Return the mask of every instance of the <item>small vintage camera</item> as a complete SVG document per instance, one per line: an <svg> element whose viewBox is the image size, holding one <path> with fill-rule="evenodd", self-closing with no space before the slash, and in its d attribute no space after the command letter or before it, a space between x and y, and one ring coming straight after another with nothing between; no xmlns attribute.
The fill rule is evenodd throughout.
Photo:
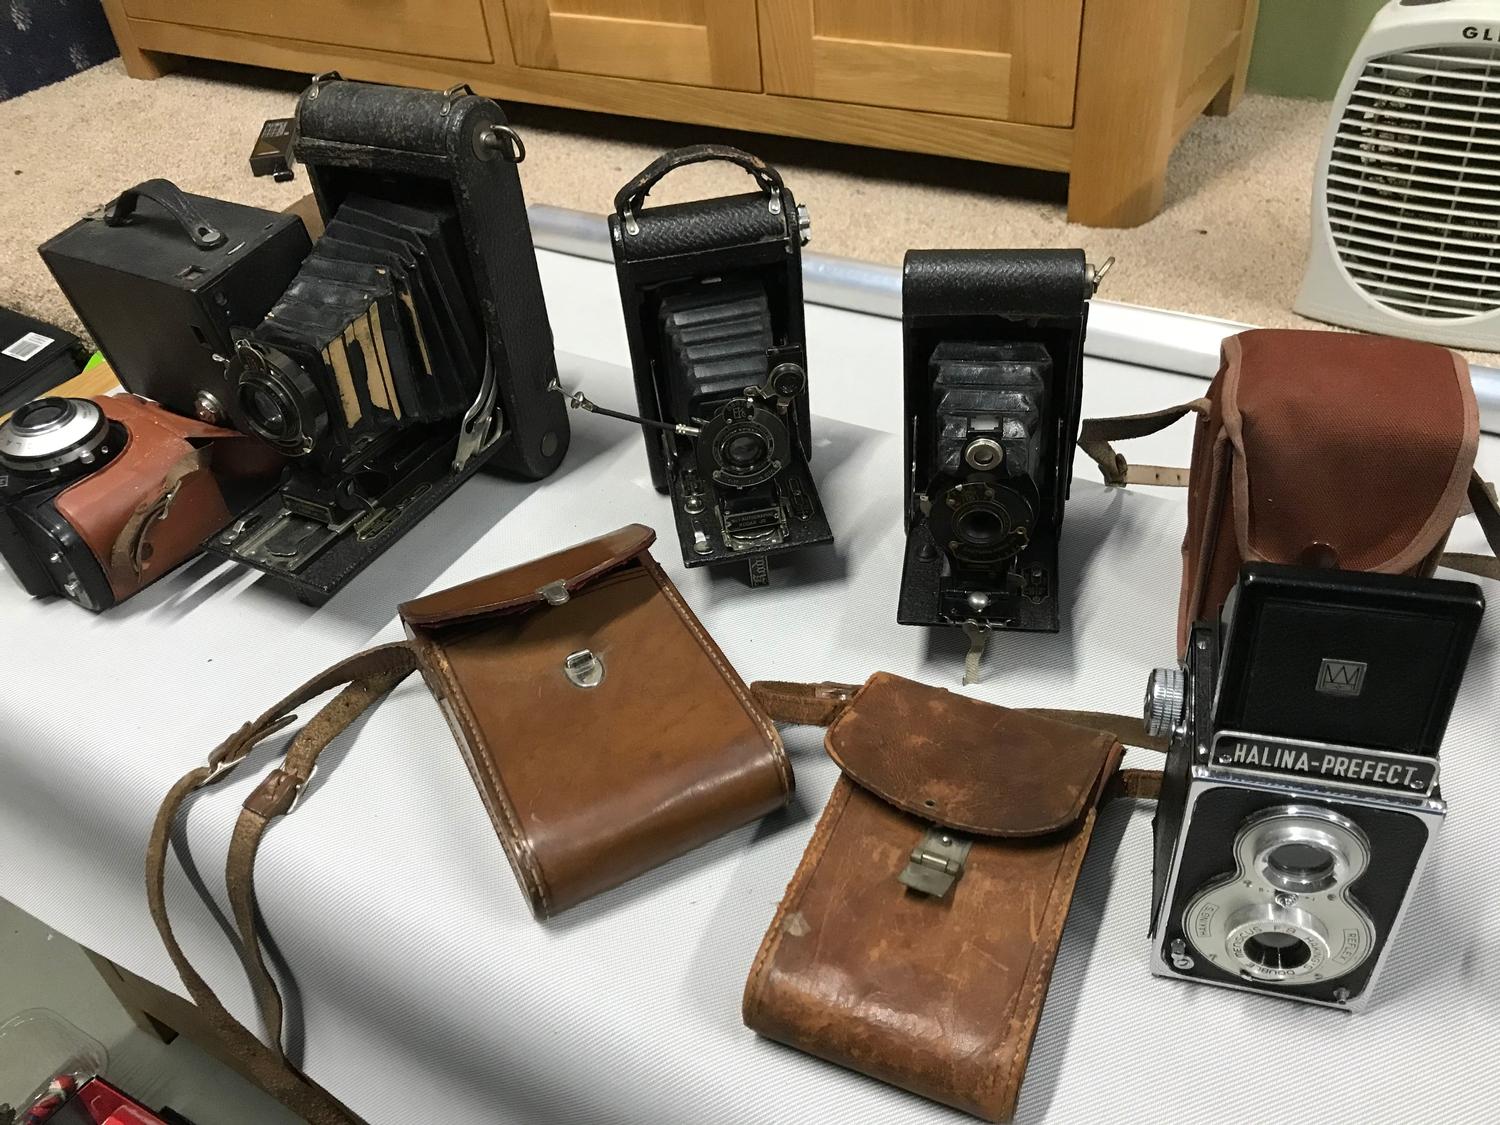
<svg viewBox="0 0 1500 1125"><path fill-rule="evenodd" d="M282 473L284 459L252 437L173 414L156 404L128 395L106 395L91 399L48 397L27 402L0 426L0 556L31 596L61 595L94 612L112 607L199 552L204 542L267 492Z"/></svg>
<svg viewBox="0 0 1500 1125"><path fill-rule="evenodd" d="M619 191L609 222L650 469L655 488L671 495L684 564L689 567L739 561L749 563L752 586L769 583L769 555L833 541L809 467L811 443L800 248L808 239L808 218L773 168L748 153L724 146L702 145L667 152ZM641 210L647 193L670 170L716 159L740 165L758 181L759 192Z"/></svg>
<svg viewBox="0 0 1500 1125"><path fill-rule="evenodd" d="M912 251L906 255L903 280L906 446L905 521L908 540L897 615L901 624L963 626L971 637L970 680L990 629L1059 630L1058 542L1080 420L1082 362L1088 304L1108 263L1097 272L1079 251L1020 250Z"/></svg>
<svg viewBox="0 0 1500 1125"><path fill-rule="evenodd" d="M1355 1010L1364 1007L1446 812L1438 787L1438 752L1484 608L1482 593L1473 583L1265 564L1247 564L1218 621L1199 622L1191 629L1182 666L1152 672L1145 703L1147 729L1171 740L1156 815L1151 938L1153 973Z"/></svg>

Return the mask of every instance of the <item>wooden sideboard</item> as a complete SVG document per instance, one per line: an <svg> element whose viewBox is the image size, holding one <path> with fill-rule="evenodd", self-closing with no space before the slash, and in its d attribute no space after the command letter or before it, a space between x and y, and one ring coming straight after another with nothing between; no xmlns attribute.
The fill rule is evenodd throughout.
<svg viewBox="0 0 1500 1125"><path fill-rule="evenodd" d="M462 82L495 98L959 157L1070 173L1068 218L1091 226L1128 227L1150 219L1161 208L1166 162L1177 140L1200 112L1228 113L1242 92L1259 0L316 0L102 0L130 75L158 77L180 56L207 57L308 73L336 70L351 78L443 88Z"/></svg>

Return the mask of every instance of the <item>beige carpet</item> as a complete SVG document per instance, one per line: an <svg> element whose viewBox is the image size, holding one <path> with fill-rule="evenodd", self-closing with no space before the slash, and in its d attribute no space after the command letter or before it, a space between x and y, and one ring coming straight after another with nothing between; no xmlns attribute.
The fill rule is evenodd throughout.
<svg viewBox="0 0 1500 1125"><path fill-rule="evenodd" d="M1118 259L1101 296L1265 325L1311 324L1290 312L1306 254L1310 181L1327 105L1253 94L1229 118L1200 118L1172 156L1163 213L1139 229L1095 230L1066 224L1064 177L974 163L527 106L509 107L529 149L521 173L528 200L604 213L618 187L663 149L712 137L745 146L776 163L813 216L813 250L895 264L909 246L1082 246L1096 262L1111 254ZM305 177L284 185L250 177L246 158L263 118L289 114L303 77L204 63L154 82L128 80L117 61L0 105L0 279L0 302L77 329L76 320L35 254L36 245L129 184L164 175L189 191L279 207L307 191ZM659 201L719 187L743 190L743 173L729 168L678 172L652 196Z"/></svg>

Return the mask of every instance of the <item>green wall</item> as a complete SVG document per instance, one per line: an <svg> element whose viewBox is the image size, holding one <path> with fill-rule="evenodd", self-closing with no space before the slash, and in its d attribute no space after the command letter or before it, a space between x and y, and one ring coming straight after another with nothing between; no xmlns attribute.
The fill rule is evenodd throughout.
<svg viewBox="0 0 1500 1125"><path fill-rule="evenodd" d="M1375 12L1385 5L1386 0L1261 0L1257 28L1248 75L1248 85L1253 89L1280 95L1332 99L1353 52Z"/></svg>

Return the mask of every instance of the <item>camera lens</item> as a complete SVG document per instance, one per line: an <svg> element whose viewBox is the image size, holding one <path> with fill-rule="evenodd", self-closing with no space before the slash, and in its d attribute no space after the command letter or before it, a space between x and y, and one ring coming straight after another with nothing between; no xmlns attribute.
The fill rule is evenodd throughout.
<svg viewBox="0 0 1500 1125"><path fill-rule="evenodd" d="M243 343L237 348L238 375L237 402L245 425L255 434L283 453L294 456L311 452L327 427L327 416L323 401L309 375L294 361L271 348Z"/></svg>
<svg viewBox="0 0 1500 1125"><path fill-rule="evenodd" d="M1251 936L1245 941L1243 949L1246 956L1264 968L1281 971L1295 970L1306 964L1312 958L1312 949L1304 940L1291 934L1273 931L1268 931Z"/></svg>
<svg viewBox="0 0 1500 1125"><path fill-rule="evenodd" d="M53 425L68 416L70 412L69 406L64 402L56 399L44 399L22 407L17 413L17 424L22 427L37 428Z"/></svg>
<svg viewBox="0 0 1500 1125"><path fill-rule="evenodd" d="M261 386L252 385L246 388L244 403L246 411L257 427L275 434L284 434L286 430L286 418L281 405L271 393Z"/></svg>
<svg viewBox="0 0 1500 1125"><path fill-rule="evenodd" d="M960 514L955 523L955 529L959 537L967 543L977 547L989 547L998 544L1007 534L1009 530L1008 523L999 511L991 508L973 508Z"/></svg>
<svg viewBox="0 0 1500 1125"><path fill-rule="evenodd" d="M727 462L736 468L745 469L751 468L760 463L767 456L767 447L763 436L757 433L742 432L731 438L724 446L724 455Z"/></svg>
<svg viewBox="0 0 1500 1125"><path fill-rule="evenodd" d="M1335 858L1327 851L1319 847L1304 843L1286 843L1275 848L1267 855L1267 862L1270 868L1289 879L1313 882L1324 880L1333 874L1335 866Z"/></svg>
<svg viewBox="0 0 1500 1125"><path fill-rule="evenodd" d="M100 466L117 452L121 443L109 443L110 424L100 406L91 400L48 396L23 405L0 427L0 471L8 469L23 473L57 473L66 467L91 470Z"/></svg>

